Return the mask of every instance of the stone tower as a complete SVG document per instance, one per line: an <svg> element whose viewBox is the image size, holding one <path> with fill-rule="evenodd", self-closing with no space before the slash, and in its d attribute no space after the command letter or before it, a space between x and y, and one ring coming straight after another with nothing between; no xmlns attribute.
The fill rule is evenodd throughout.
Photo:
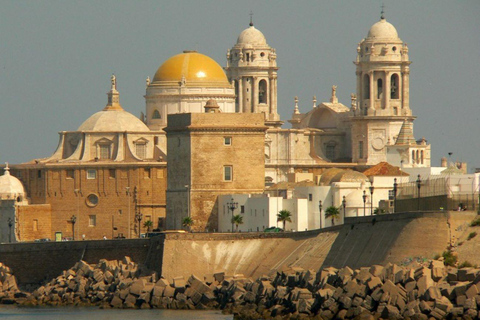
<svg viewBox="0 0 480 320"><path fill-rule="evenodd" d="M234 47L228 50L227 55L227 66L225 69L229 80L234 83L236 98L236 112L245 113L264 113L266 125L277 127L281 126L282 122L277 111L277 74L276 53L274 48L272 48L267 44L266 39L262 32L255 28L251 21L250 26L241 32Z"/></svg>
<svg viewBox="0 0 480 320"><path fill-rule="evenodd" d="M414 118L409 105L409 62L407 45L398 36L397 31L393 25L387 22L382 12L381 19L371 27L366 38L361 41L357 48L356 66L357 86L357 105L352 110L352 158L353 162L370 165L387 160L387 147L395 144L401 128L404 122L413 122Z"/></svg>

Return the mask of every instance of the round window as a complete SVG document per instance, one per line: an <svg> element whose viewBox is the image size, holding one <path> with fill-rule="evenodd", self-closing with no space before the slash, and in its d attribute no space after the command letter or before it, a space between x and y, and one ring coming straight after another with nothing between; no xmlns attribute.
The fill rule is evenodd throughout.
<svg viewBox="0 0 480 320"><path fill-rule="evenodd" d="M261 52L260 56L263 57L265 56L265 53L263 52Z"/></svg>
<svg viewBox="0 0 480 320"><path fill-rule="evenodd" d="M86 204L91 207L95 207L98 203L99 199L97 195L95 194L91 194L87 196L86 200Z"/></svg>

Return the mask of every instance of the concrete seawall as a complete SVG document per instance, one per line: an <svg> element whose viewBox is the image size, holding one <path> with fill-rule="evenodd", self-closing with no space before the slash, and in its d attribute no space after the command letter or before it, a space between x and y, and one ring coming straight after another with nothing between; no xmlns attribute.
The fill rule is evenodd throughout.
<svg viewBox="0 0 480 320"><path fill-rule="evenodd" d="M81 259L89 263L96 263L101 259L121 259L126 255L131 257L136 263L143 263L168 279L178 276L188 276L194 274L201 276L218 271L224 271L228 274L243 274L249 277L256 277L266 274L270 274L286 266L317 270L326 266L342 267L347 265L354 268L389 262L401 263L415 257L431 258L438 253L442 253L453 240L462 236L468 228L468 223L477 215L467 212L433 212L429 213L406 213L354 218L347 218L344 225L318 230L304 232L272 234L260 233L225 234L187 233L167 233L151 239L112 240L36 243L4 244L0 245L0 261L13 269L20 284L36 283L55 277L72 266ZM474 238L471 245L480 239Z"/></svg>

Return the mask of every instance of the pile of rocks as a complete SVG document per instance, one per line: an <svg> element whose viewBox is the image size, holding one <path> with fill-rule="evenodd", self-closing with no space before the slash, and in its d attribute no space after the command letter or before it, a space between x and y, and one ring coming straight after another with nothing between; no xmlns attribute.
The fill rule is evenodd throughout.
<svg viewBox="0 0 480 320"><path fill-rule="evenodd" d="M0 302L3 304L13 304L17 302L24 301L28 295L19 290L17 285L16 278L14 277L10 268L0 263Z"/></svg>

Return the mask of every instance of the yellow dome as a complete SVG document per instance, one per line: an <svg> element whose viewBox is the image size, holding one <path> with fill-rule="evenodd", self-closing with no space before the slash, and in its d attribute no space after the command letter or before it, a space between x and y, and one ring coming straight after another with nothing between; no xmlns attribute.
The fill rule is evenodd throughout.
<svg viewBox="0 0 480 320"><path fill-rule="evenodd" d="M153 79L152 84L160 84L170 85L174 83L178 84L184 81L186 86L195 86L199 85L204 86L231 86L221 66L216 61L205 55L198 53L195 51L184 51L183 53L174 56L170 58L161 65L157 71Z"/></svg>

